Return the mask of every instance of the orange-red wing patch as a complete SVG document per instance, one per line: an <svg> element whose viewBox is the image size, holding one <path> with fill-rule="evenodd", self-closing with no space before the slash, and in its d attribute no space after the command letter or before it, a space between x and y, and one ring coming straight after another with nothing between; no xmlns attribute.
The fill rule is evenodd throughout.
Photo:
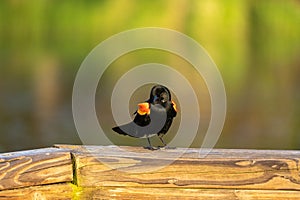
<svg viewBox="0 0 300 200"><path fill-rule="evenodd" d="M172 100L173 107L176 112L177 112L177 108L176 103Z"/></svg>
<svg viewBox="0 0 300 200"><path fill-rule="evenodd" d="M149 114L150 114L150 107L149 103L142 103L138 104L138 112L137 110L138 114L142 115Z"/></svg>

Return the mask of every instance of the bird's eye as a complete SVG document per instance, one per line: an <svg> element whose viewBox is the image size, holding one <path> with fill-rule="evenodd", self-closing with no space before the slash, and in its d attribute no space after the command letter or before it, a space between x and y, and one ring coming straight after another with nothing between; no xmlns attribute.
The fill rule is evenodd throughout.
<svg viewBox="0 0 300 200"><path fill-rule="evenodd" d="M166 102L168 99L168 97L166 93L162 93L160 96L160 98L162 102Z"/></svg>

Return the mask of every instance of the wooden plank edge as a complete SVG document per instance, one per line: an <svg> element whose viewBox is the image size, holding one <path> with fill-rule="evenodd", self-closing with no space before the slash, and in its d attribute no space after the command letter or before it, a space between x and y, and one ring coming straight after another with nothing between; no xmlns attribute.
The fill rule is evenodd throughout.
<svg viewBox="0 0 300 200"><path fill-rule="evenodd" d="M54 184L39 186L31 186L31 187L15 189L0 191L0 199L4 199L17 200L22 198L23 200L36 199L109 199L129 199L143 199L147 200L156 199L185 199L224 200L222 199L231 200L238 200L242 199L253 200L259 199L270 200L276 199L277 200L296 200L300 199L300 191L284 190L251 190L229 189L202 189L192 188L194 189L186 188L145 188L137 187L139 188L131 187L79 187L70 183L60 183L58 184Z"/></svg>
<svg viewBox="0 0 300 200"><path fill-rule="evenodd" d="M123 199L127 200L136 199L141 199L145 200L160 199L162 200L167 199L187 199L220 200L245 200L243 199L252 200L262 199L267 200L296 200L300 199L300 191L284 190L252 190L230 189L202 189L192 188L194 189L186 188L158 188L124 187L82 187L77 195L77 199L116 199L114 200Z"/></svg>
<svg viewBox="0 0 300 200"><path fill-rule="evenodd" d="M117 199L143 199L147 200L156 199L191 199L224 200L222 199L231 200L237 200L241 199L254 200L258 199L271 200L275 199L278 200L295 200L300 199L300 191L284 190L251 190L229 189L205 189L173 188L145 188L123 187L77 187L76 185L69 183L62 183L58 184L54 184L39 186L31 186L31 187L15 189L0 191L0 199L7 199L14 200L21 199L25 200L30 199Z"/></svg>
<svg viewBox="0 0 300 200"><path fill-rule="evenodd" d="M209 149L202 149L202 151L208 153L205 157L201 157L199 148L184 148L166 149L162 149L155 151L151 151L139 146L122 146L110 145L106 146L88 145L81 145L59 144L55 144L54 147L60 149L64 149L79 154L83 154L93 156L101 155L102 156L119 156L126 153L126 157L131 157L150 156L154 158L157 157L164 157L164 159L173 159L178 157L183 156L188 159L217 158L224 158L225 155L229 159L235 158L238 159L251 159L266 158L271 159L282 158L287 159L300 158L300 151L296 150L271 150L249 149L211 149L209 152Z"/></svg>

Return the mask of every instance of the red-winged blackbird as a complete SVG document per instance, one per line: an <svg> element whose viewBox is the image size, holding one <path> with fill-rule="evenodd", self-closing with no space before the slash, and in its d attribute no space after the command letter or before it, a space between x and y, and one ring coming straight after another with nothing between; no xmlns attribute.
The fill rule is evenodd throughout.
<svg viewBox="0 0 300 200"><path fill-rule="evenodd" d="M170 127L172 123L173 119L176 115L177 111L175 102L171 100L171 94L168 88L164 86L160 85L156 85L151 89L150 97L146 102L138 104L138 110L134 114L136 115L133 122L116 127L112 128L115 132L120 134L127 135L132 137L141 138L147 138L149 146L144 148L154 150L150 142L149 138L155 135L158 135L160 139L164 146L167 146L162 137L166 134Z"/></svg>

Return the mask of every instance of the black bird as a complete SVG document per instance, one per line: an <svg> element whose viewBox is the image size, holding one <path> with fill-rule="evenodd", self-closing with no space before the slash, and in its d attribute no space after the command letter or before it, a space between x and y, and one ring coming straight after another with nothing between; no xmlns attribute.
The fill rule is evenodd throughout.
<svg viewBox="0 0 300 200"><path fill-rule="evenodd" d="M141 138L147 138L149 145L146 149L154 150L150 142L149 138L158 135L164 147L167 146L162 137L166 134L170 127L172 123L173 119L176 115L177 111L175 102L171 100L171 94L168 88L164 86L160 85L156 85L151 89L150 98L146 102L138 104L138 110L134 113L135 115L133 122L112 128L116 132L120 134L127 135L132 137Z"/></svg>

